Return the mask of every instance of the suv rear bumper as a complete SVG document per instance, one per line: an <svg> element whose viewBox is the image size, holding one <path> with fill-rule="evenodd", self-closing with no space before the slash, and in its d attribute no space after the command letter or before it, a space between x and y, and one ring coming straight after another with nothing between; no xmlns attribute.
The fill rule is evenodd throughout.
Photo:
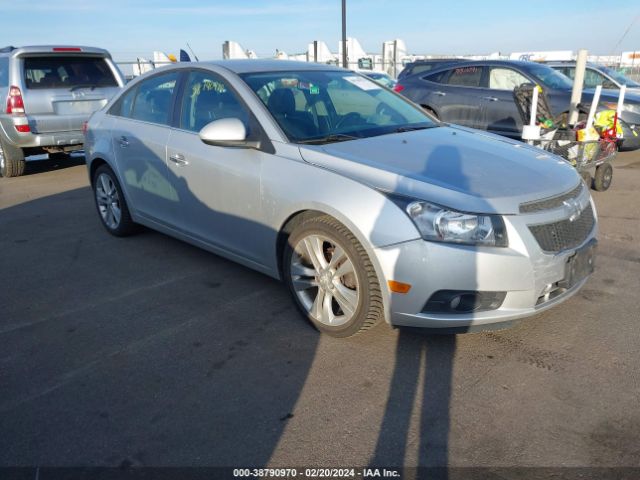
<svg viewBox="0 0 640 480"><path fill-rule="evenodd" d="M75 130L51 132L40 133L28 132L23 133L16 130L16 126L28 124L28 117L24 116L4 116L0 115L0 132L7 141L11 144L21 148L56 147L66 151L81 149L84 142L84 136L81 130Z"/></svg>

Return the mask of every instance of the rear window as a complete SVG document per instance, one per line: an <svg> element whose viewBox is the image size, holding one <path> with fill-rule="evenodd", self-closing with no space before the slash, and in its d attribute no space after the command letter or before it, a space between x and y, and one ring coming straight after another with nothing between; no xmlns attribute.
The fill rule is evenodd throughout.
<svg viewBox="0 0 640 480"><path fill-rule="evenodd" d="M86 86L87 87L107 87L118 86L116 79L104 58L96 57L68 56L49 56L45 57L24 57L24 68L25 86L29 89L69 88Z"/></svg>

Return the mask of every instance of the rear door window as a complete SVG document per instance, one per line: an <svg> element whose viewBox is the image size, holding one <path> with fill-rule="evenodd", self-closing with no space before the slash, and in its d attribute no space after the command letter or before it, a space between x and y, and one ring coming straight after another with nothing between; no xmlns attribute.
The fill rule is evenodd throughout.
<svg viewBox="0 0 640 480"><path fill-rule="evenodd" d="M116 78L104 58L98 57L68 56L47 56L43 57L24 57L24 75L26 88L31 89L69 88L78 87L111 87L118 86Z"/></svg>
<svg viewBox="0 0 640 480"><path fill-rule="evenodd" d="M481 82L483 70L483 67L475 66L468 66L466 67L459 67L451 70L451 73L448 79L447 84L451 86L478 87L481 87Z"/></svg>
<svg viewBox="0 0 640 480"><path fill-rule="evenodd" d="M140 83L137 88L137 93L131 111L130 118L147 122L168 125L170 122L173 103L173 96L178 76L178 72L173 72L165 74L156 75Z"/></svg>
<svg viewBox="0 0 640 480"><path fill-rule="evenodd" d="M446 83L446 80L450 72L449 70L445 70L445 71L438 72L427 76L422 78L428 81L436 83Z"/></svg>

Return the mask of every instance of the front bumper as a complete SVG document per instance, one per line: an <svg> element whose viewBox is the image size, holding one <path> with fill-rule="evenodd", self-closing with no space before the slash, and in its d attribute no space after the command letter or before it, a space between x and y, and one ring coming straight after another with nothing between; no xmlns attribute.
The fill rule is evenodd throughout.
<svg viewBox="0 0 640 480"><path fill-rule="evenodd" d="M377 249L375 253L386 280L393 280L410 284L411 288L408 294L388 293L390 321L391 325L443 329L470 328L524 318L551 308L572 296L586 283L588 277L579 280L568 289L558 288L566 279L567 261L578 250L594 240L597 232L597 221L583 242L575 248L553 254L543 252L528 228L546 214L504 217L509 239L509 248L465 246L417 240ZM425 312L425 305L434 293L442 290L496 292L507 292L499 309L467 313L441 313ZM550 289L554 289L555 294L544 296Z"/></svg>

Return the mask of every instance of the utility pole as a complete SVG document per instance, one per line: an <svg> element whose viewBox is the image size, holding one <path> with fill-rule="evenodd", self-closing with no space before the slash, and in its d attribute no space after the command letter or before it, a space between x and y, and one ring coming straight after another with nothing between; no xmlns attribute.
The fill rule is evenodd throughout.
<svg viewBox="0 0 640 480"><path fill-rule="evenodd" d="M342 0L342 68L348 68L347 59L347 47L346 24L346 0Z"/></svg>

